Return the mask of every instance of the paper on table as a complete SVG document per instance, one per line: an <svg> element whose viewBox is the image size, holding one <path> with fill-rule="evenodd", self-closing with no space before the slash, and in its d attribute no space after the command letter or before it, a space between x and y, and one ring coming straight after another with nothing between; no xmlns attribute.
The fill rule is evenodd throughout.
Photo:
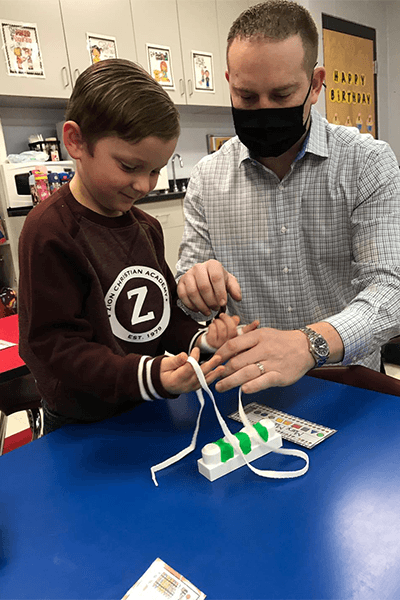
<svg viewBox="0 0 400 600"><path fill-rule="evenodd" d="M185 578L170 567L158 557L142 576L124 596L121 600L156 600L159 598L174 600L203 600L207 596L199 590Z"/></svg>
<svg viewBox="0 0 400 600"><path fill-rule="evenodd" d="M4 340L0 340L0 350L8 348L16 345L16 343L9 342Z"/></svg>

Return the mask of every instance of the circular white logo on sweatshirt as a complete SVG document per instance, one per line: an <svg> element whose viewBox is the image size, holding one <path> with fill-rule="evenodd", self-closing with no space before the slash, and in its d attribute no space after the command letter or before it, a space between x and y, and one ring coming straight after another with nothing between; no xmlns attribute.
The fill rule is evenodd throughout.
<svg viewBox="0 0 400 600"><path fill-rule="evenodd" d="M115 336L125 341L139 343L145 343L162 335L169 323L171 310L168 287L164 275L155 269L144 266L132 266L121 271L110 287L105 297L105 303L112 331ZM126 326L120 321L124 319Z"/></svg>

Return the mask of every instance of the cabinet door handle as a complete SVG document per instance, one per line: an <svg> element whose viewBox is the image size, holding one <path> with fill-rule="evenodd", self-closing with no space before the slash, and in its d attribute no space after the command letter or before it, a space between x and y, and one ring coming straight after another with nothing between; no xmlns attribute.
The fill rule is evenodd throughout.
<svg viewBox="0 0 400 600"><path fill-rule="evenodd" d="M75 68L74 73L75 80L74 83L76 83L76 81L80 74L80 72L78 68Z"/></svg>
<svg viewBox="0 0 400 600"><path fill-rule="evenodd" d="M69 86L70 84L67 67L63 66L61 70L63 84L65 88Z"/></svg>
<svg viewBox="0 0 400 600"><path fill-rule="evenodd" d="M162 224L167 224L169 220L169 214L163 214L161 215L156 215L156 219Z"/></svg>
<svg viewBox="0 0 400 600"><path fill-rule="evenodd" d="M189 95L192 96L193 94L193 83L191 79L188 79L188 83Z"/></svg>
<svg viewBox="0 0 400 600"><path fill-rule="evenodd" d="M180 89L180 93L182 97L185 93L185 89L184 80L181 78L179 81Z"/></svg>

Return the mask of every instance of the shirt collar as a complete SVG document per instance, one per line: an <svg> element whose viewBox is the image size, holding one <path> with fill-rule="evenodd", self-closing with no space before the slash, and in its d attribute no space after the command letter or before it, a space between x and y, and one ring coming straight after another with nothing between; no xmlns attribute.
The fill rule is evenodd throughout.
<svg viewBox="0 0 400 600"><path fill-rule="evenodd" d="M309 134L301 151L304 149L304 153L308 152L318 156L326 158L329 156L328 149L326 125L326 121L313 106L311 109L311 118L312 120Z"/></svg>
<svg viewBox="0 0 400 600"><path fill-rule="evenodd" d="M295 162L302 158L307 153L315 154L315 155L323 157L328 157L328 152L327 137L325 125L325 121L312 105L311 110L311 124L309 132L299 152L294 161ZM239 167L244 160L253 160L248 149L244 144L240 143L239 160Z"/></svg>

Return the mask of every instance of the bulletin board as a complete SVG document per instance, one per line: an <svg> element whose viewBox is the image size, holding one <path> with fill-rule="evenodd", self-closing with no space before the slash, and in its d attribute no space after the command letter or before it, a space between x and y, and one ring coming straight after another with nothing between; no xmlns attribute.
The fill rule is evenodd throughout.
<svg viewBox="0 0 400 600"><path fill-rule="evenodd" d="M376 138L378 134L376 84L376 34L375 29L333 17L322 14L323 30L324 65L326 69L326 115L329 122L342 125L356 127L363 133L369 133Z"/></svg>

